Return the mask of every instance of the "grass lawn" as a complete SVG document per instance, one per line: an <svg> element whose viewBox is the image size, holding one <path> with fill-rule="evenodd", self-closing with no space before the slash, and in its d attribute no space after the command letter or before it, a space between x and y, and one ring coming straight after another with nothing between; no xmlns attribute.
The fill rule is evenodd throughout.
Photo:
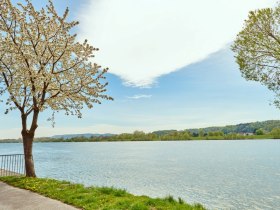
<svg viewBox="0 0 280 210"><path fill-rule="evenodd" d="M123 210L170 210L202 210L206 209L200 204L190 205L186 203L181 199L176 200L171 196L164 198L150 198L146 196L135 196L126 192L125 190L117 189L106 187L85 187L80 184L73 184L69 182L50 179L37 178L15 177L0 177L0 181L6 182L7 184L32 191L37 193L63 202L82 209L89 210Z"/></svg>

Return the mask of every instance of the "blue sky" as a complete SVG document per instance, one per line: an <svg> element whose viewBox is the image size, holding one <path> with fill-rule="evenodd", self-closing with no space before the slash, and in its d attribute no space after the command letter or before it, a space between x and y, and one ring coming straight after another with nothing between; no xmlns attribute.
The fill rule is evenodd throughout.
<svg viewBox="0 0 280 210"><path fill-rule="evenodd" d="M266 87L254 82L249 82L242 78L234 59L230 47L235 35L241 29L243 21L249 10L261 7L274 5L275 1L265 1L249 0L247 5L242 5L242 1L232 1L215 9L218 15L207 22L209 11L205 11L195 18L181 14L177 17L175 13L170 12L169 16L151 23L152 27L148 28L141 26L150 24L149 19L139 18L136 9L126 0L117 1L123 8L114 15L114 1L108 0L101 1L95 0L70 1L58 1L54 3L61 13L67 4L70 8L71 18L77 19L82 23L77 30L80 39L86 38L100 49L100 56L95 58L102 64L111 68L107 76L109 83L108 92L115 100L98 105L91 110L83 109L83 118L67 117L62 113L56 114L56 125L53 129L47 119L51 113L41 113L37 136L49 136L57 134L76 133L113 133L132 132L136 130L151 131L163 129L181 129L223 125L274 119L279 119L279 111L273 105L269 105L273 100L273 95ZM181 7L195 6L195 8L200 8L202 4L182 0L168 1L159 4L154 0L153 5L149 7L151 1L142 1L139 9L145 10L144 14L150 18L155 14L162 15L164 11L172 6L175 12ZM0 124L1 138L20 138L20 114L16 111L4 116L5 106L1 103ZM182 25L182 20L190 19L198 21L187 25ZM131 31L136 23L139 24L137 28L138 39ZM173 32L169 32L164 36L162 29L171 27ZM176 18L169 23L172 27L163 21L171 16ZM226 21L217 23L224 28L219 28L212 22L220 19ZM237 14L234 22L228 22L234 19L233 15L240 8L241 13ZM177 35L176 27L181 33L185 36ZM210 3L219 3L219 0L211 0ZM42 3L36 2L36 6L40 7ZM147 36L147 30L150 31L151 36ZM127 12L135 9L134 14ZM219 13L219 11L227 9L228 11ZM158 5L163 5L160 11Z"/></svg>

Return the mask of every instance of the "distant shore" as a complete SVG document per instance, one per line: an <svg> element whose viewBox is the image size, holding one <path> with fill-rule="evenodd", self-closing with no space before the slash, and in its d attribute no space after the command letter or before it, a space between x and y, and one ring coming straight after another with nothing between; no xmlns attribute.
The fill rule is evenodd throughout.
<svg viewBox="0 0 280 210"><path fill-rule="evenodd" d="M79 134L70 134L60 135L45 137L35 138L35 142L111 142L134 141L178 141L201 140L243 140L266 139L280 139L280 120L268 120L268 121L245 123L234 125L230 125L218 127L211 127L191 129L179 130L159 130L148 133L141 131L137 130L132 133L128 133L114 134L110 133L100 134L89 133ZM22 142L21 139L0 139L0 143L17 143Z"/></svg>
<svg viewBox="0 0 280 210"><path fill-rule="evenodd" d="M193 137L186 139L120 139L109 137L88 138L84 137L77 137L68 139L58 138L41 138L35 139L34 143L35 142L41 143L48 142L99 142L133 142L154 141L200 141L205 140L203 141L212 140L218 140L225 141L232 140L230 141L237 140L279 140L279 138L275 138L271 135L253 135L249 136L236 136L233 138L228 137L230 136L222 136L202 137ZM3 139L5 140L0 140L0 143L22 143L22 140L18 139Z"/></svg>

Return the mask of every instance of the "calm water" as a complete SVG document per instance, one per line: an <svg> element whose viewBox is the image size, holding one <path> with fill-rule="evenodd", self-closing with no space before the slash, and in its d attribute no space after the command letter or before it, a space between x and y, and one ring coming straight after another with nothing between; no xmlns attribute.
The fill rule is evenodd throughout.
<svg viewBox="0 0 280 210"><path fill-rule="evenodd" d="M170 194L183 199L190 203L197 202L201 203L210 209L280 209L280 141L272 140L259 140L257 141L207 141L175 142L130 142L108 143L37 143L34 147L37 175L41 177L49 177L67 180L87 185L112 186L126 189L133 194L143 194L155 197L163 197ZM0 154L22 153L21 144L0 144Z"/></svg>

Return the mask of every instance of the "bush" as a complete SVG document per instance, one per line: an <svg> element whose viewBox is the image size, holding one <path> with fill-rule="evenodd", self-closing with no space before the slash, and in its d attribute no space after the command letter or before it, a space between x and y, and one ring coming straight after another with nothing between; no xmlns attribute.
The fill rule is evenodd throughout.
<svg viewBox="0 0 280 210"><path fill-rule="evenodd" d="M274 139L280 139L280 128L275 128L271 131L271 135L272 135Z"/></svg>
<svg viewBox="0 0 280 210"><path fill-rule="evenodd" d="M256 130L255 134L258 135L264 135L264 131L261 129L257 129L259 130Z"/></svg>

